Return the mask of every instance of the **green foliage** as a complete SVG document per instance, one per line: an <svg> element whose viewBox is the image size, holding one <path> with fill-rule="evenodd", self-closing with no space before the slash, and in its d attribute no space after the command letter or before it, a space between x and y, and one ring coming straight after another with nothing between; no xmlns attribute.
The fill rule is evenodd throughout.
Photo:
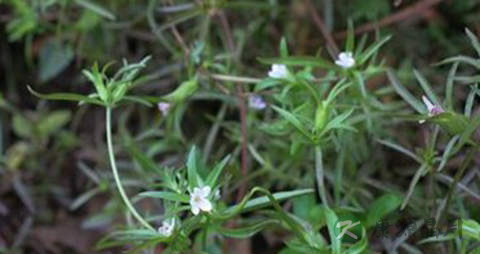
<svg viewBox="0 0 480 254"><path fill-rule="evenodd" d="M1 118L0 174L5 187L0 188L0 216L4 216L3 203L23 202L20 207L27 207L29 216L16 236L0 233L12 247L0 248L0 252L29 251L31 246L22 249L33 221L35 226L57 223L58 209L69 209L68 218L82 217L82 228L109 229L105 237L95 245L99 251L183 253L210 253L235 252L229 238L265 240L274 253L313 253L428 252L435 248L467 253L477 247L479 239L478 208L473 205L480 195L475 175L480 119L478 113L480 46L475 30L466 29L462 40L472 45L468 54L450 57L431 67L426 63L439 61L435 50L427 60L420 54L427 46L440 51L446 42L455 53L466 50L444 28L434 28L435 38L445 38L440 44L416 37L417 27L382 23L373 37L366 33L355 36L371 26L353 27L368 21L375 21L414 3L410 1L312 1L313 7L302 1L111 1L13 0L6 3L8 15L1 15L7 37L0 48L6 68L5 94L0 97ZM395 211L407 213L417 222L419 232L426 228L427 215L434 217L440 230L446 218L455 214L463 219L463 240L456 234L440 237L403 235L389 242L372 236L380 220ZM339 227L335 223L344 215L355 215L361 223L362 234L356 243L344 243L334 234ZM447 7L432 12L449 22L449 16L443 16L444 9L455 11L477 8L473 0L451 8L450 3L437 3ZM318 39L329 31L335 40L325 51ZM6 221L8 231L19 226L16 219ZM317 7L325 24L319 23L312 8ZM342 64L337 49L352 59ZM266 70L273 65L280 68L272 75ZM79 107L72 110L73 103L44 101L74 101ZM405 230L406 226L400 223L396 229ZM256 241L249 240L255 253ZM18 53L17 47L24 47L23 55Z"/></svg>

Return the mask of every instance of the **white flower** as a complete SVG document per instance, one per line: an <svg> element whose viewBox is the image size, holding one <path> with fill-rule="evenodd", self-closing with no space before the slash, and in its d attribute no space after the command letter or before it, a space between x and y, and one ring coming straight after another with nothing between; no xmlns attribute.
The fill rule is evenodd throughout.
<svg viewBox="0 0 480 254"><path fill-rule="evenodd" d="M200 188L195 187L191 193L190 196L190 204L192 213L195 215L199 214L200 210L204 211L209 212L212 210L212 206L211 202L207 199L211 191L211 188L209 186L205 186Z"/></svg>
<svg viewBox="0 0 480 254"><path fill-rule="evenodd" d="M280 64L273 64L270 71L268 72L268 76L272 78L286 78L288 75L288 71L286 65Z"/></svg>
<svg viewBox="0 0 480 254"><path fill-rule="evenodd" d="M345 69L347 69L355 65L355 60L353 57L353 56L352 52L341 52L338 56L338 60L335 61L335 64Z"/></svg>
<svg viewBox="0 0 480 254"><path fill-rule="evenodd" d="M169 103L163 102L161 102L157 104L158 109L162 112L163 116L166 116L168 112L171 105Z"/></svg>
<svg viewBox="0 0 480 254"><path fill-rule="evenodd" d="M266 104L262 97L258 95L251 95L250 97L249 95L248 104L250 108L251 108L260 110L265 108L266 106Z"/></svg>
<svg viewBox="0 0 480 254"><path fill-rule="evenodd" d="M170 218L172 219L165 220L162 222L162 226L158 228L158 232L162 235L166 237L169 237L172 233L175 226L175 218Z"/></svg>
<svg viewBox="0 0 480 254"><path fill-rule="evenodd" d="M428 112L428 116L431 117L439 114L444 112L443 108L441 106L433 104L426 96L422 96L423 103L424 103L427 108ZM420 120L419 123L423 123L426 121L424 120Z"/></svg>

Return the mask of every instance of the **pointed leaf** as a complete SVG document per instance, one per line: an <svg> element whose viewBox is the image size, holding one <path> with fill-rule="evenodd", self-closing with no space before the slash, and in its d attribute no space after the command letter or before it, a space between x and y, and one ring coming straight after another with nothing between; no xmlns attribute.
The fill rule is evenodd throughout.
<svg viewBox="0 0 480 254"><path fill-rule="evenodd" d="M281 115L289 122L303 135L310 140L312 140L311 137L311 136L308 131L304 128L303 124L292 114L291 113L276 106L272 106L273 109Z"/></svg>
<svg viewBox="0 0 480 254"><path fill-rule="evenodd" d="M185 194L181 194L172 192L162 191L149 191L138 194L138 196L143 197L147 197L164 199L167 200L180 202L187 203L189 202L189 196Z"/></svg>
<svg viewBox="0 0 480 254"><path fill-rule="evenodd" d="M206 185L211 186L211 187L215 185L216 185L217 180L219 177L221 173L229 161L231 157L230 155L227 155L221 162L217 164L207 177L206 181Z"/></svg>
<svg viewBox="0 0 480 254"><path fill-rule="evenodd" d="M272 58L258 58L259 61L263 63L270 64L281 64L299 66L321 67L326 68L338 68L330 62L318 57L300 56L290 56L292 57Z"/></svg>
<svg viewBox="0 0 480 254"><path fill-rule="evenodd" d="M102 106L104 105L101 101L82 95L70 93L63 93L43 94L39 93L35 91L29 86L27 86L28 90L34 95L40 98L48 100L60 100L75 101L89 103L98 105Z"/></svg>

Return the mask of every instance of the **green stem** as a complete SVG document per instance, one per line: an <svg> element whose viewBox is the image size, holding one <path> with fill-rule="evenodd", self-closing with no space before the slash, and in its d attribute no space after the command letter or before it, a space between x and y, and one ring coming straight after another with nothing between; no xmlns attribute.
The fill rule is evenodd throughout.
<svg viewBox="0 0 480 254"><path fill-rule="evenodd" d="M446 204L443 213L437 223L440 223L444 219L448 219L449 208L451 200L453 196L457 189L457 185L463 175L465 171L468 167L473 158L473 157L478 150L478 147L475 147L471 149L462 163L459 169L454 177L454 181L451 184L449 191L447 195Z"/></svg>
<svg viewBox="0 0 480 254"><path fill-rule="evenodd" d="M207 219L206 226L205 225L202 237L202 250L205 251L206 251L207 247L208 228L208 226L210 222L210 217L211 216L207 215Z"/></svg>
<svg viewBox="0 0 480 254"><path fill-rule="evenodd" d="M121 196L125 204L128 208L132 214L142 225L151 230L155 229L147 222L139 214L129 200L123 188L118 172L115 159L112 142L111 123L111 108L107 106L106 111L106 128L107 140L108 152L111 166L116 185Z"/></svg>
<svg viewBox="0 0 480 254"><path fill-rule="evenodd" d="M320 146L315 146L315 165L316 175L318 187L318 191L322 201L325 207L329 208L328 201L326 195L324 183L324 174L322 158L322 154Z"/></svg>

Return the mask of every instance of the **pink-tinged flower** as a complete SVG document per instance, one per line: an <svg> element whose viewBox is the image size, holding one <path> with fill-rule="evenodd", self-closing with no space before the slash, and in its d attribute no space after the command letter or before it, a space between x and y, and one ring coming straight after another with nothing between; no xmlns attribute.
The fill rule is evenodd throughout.
<svg viewBox="0 0 480 254"><path fill-rule="evenodd" d="M343 69L347 69L354 66L355 64L355 60L353 57L353 56L352 52L342 52L338 55L338 59L335 62L335 64L343 68Z"/></svg>
<svg viewBox="0 0 480 254"><path fill-rule="evenodd" d="M164 117L165 116L167 115L171 105L169 103L163 102L161 102L157 104L158 109L160 110Z"/></svg>
<svg viewBox="0 0 480 254"><path fill-rule="evenodd" d="M268 72L268 76L272 78L286 78L288 75L288 71L286 65L280 64L273 64L270 71Z"/></svg>
<svg viewBox="0 0 480 254"><path fill-rule="evenodd" d="M261 110L263 109L267 106L266 103L261 96L257 95L251 95L250 97L249 95L248 103L249 107L254 109Z"/></svg>
<svg viewBox="0 0 480 254"><path fill-rule="evenodd" d="M209 186L205 186L200 188L196 187L193 190L190 195L190 202L191 210L194 215L198 215L200 211L210 212L212 209L212 205L210 201L209 202L208 197L211 191L211 189Z"/></svg>
<svg viewBox="0 0 480 254"><path fill-rule="evenodd" d="M172 233L174 229L175 225L175 218L170 218L172 219L165 220L162 222L162 226L158 228L158 232L162 235L166 237L169 237Z"/></svg>
<svg viewBox="0 0 480 254"><path fill-rule="evenodd" d="M433 104L426 96L422 96L423 103L424 103L427 108L428 112L428 116L430 117L443 113L444 111L442 107L438 105ZM420 120L419 123L423 123L426 121L424 120Z"/></svg>

